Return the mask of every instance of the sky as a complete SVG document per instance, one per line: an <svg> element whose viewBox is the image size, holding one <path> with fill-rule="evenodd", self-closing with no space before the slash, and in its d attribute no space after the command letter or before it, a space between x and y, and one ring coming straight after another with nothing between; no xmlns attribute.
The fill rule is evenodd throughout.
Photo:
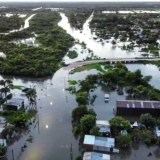
<svg viewBox="0 0 160 160"><path fill-rule="evenodd" d="M86 2L93 1L91 2L95 1L93 2L99 2L97 1L102 2L102 1L105 2L122 2L120 1L127 2L134 2L132 1L137 2L160 2L160 0L4 0L0 0L0 2L16 2L14 1L19 2L45 2L43 1L47 2L45 1L50 2L69 2L67 1L73 2L82 1L80 2L84 2L88 1Z"/></svg>

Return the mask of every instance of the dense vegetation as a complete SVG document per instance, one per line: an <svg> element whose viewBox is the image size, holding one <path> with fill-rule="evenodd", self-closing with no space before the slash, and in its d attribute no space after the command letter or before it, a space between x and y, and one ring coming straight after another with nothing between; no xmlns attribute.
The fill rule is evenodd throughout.
<svg viewBox="0 0 160 160"><path fill-rule="evenodd" d="M83 25L87 18L89 18L90 14L91 16L92 10L90 9L82 9L80 10L69 11L68 10L67 15L69 19L69 21L71 25L72 26L79 29L82 29Z"/></svg>
<svg viewBox="0 0 160 160"><path fill-rule="evenodd" d="M5 59L0 58L0 72L4 74L20 75L24 76L37 77L41 77L51 75L57 70L61 61L63 57L66 53L69 47L71 47L73 42L73 38L69 35L61 28L57 26L57 23L60 19L60 15L56 12L51 12L47 11L45 12L41 12L36 14L32 20L31 20L29 29L26 30L19 33L19 37L22 37L21 33L25 36L26 35L27 36L33 32L34 32L38 35L37 39L38 41L41 45L38 47L23 45L16 45L12 43L8 43L6 42L15 36L17 37L17 33L8 38L5 42L0 41L0 51L2 51L8 57Z"/></svg>
<svg viewBox="0 0 160 160"><path fill-rule="evenodd" d="M67 55L70 59L72 59L77 58L78 54L76 51L69 51Z"/></svg>
<svg viewBox="0 0 160 160"><path fill-rule="evenodd" d="M98 11L97 10L94 14L94 16L90 24L90 26L92 29L92 31L95 30L97 35L98 36L105 39L108 39L108 35L106 34L111 34L112 37L113 35L116 39L118 38L122 41L126 41L128 37L132 42L133 40L137 42L137 44L144 44L151 43L156 44L156 41L159 35L158 30L160 23L159 21L155 21L155 19L159 18L157 14L141 14L143 13L137 14L138 13L132 14L119 14L118 12L114 13L105 14Z"/></svg>
<svg viewBox="0 0 160 160"><path fill-rule="evenodd" d="M19 17L20 16L16 15L10 17L6 17L6 16L7 15L4 14L0 15L0 25L1 23L0 28L0 33L4 33L14 29L18 29L21 28L21 25L24 25L24 19Z"/></svg>
<svg viewBox="0 0 160 160"><path fill-rule="evenodd" d="M144 114L143 113L140 117L140 123L143 124L136 127L131 127L129 121L119 116L113 118L109 121L110 123L112 135L114 135L115 136L120 147L125 148L126 148L130 147L132 143L136 143L139 144L143 143L147 145L156 144L159 146L160 144L160 138L156 136L155 131L154 133L155 127L160 125L160 118L157 119L153 117L148 113ZM120 133L125 130L127 132L124 134Z"/></svg>

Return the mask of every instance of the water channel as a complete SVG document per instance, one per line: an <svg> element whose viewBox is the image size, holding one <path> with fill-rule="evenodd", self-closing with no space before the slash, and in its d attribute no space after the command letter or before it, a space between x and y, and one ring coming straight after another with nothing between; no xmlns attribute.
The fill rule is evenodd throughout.
<svg viewBox="0 0 160 160"><path fill-rule="evenodd" d="M17 77L5 76L1 75L0 79L1 78L8 78L12 79L15 85L20 85L28 87L35 86L37 90L37 100L39 123L39 127L31 128L30 133L23 137L12 145L8 147L7 155L7 160L12 160L12 150L13 148L15 160L70 160L70 147L72 143L73 155L74 159L79 154L79 150L78 141L74 137L72 133L71 118L71 113L73 109L78 106L75 100L75 96L68 93L65 89L68 85L67 83L68 79L84 79L86 75L98 73L96 70L85 71L72 75L68 75L69 71L62 68L51 77L43 79L37 79ZM93 15L91 15L85 23L81 34L79 30L72 28L68 22L68 18L62 13L60 13L62 18L63 19L59 22L59 26L63 27L66 31L81 42L83 41L87 44L87 48L90 48L94 53L100 57L131 57L139 54L138 52L130 53L126 53L126 51L122 51L118 47L113 49L111 44L107 43L102 45L98 42L94 40L88 25ZM107 90L99 86L95 91L98 96L93 106L87 106L90 108L94 108L97 113L98 119L104 119L108 120L114 116L113 112L113 108L115 105L115 99L125 99L125 96L119 96L115 93L110 93L111 97L110 101L106 107L106 105L103 100L104 94ZM160 72L156 66L150 65L132 64L134 65L126 65L131 70L141 69L144 75L152 75L153 77L151 84L155 86L160 89ZM23 152L21 152L21 148L28 138L31 134L34 138L32 143L27 142L27 149ZM13 90L15 97L22 97L26 99L25 95L22 94L20 90ZM134 149L131 154L129 154L127 158L131 160L135 159L135 153ZM142 151L136 154L141 154L136 157L137 160L141 160ZM113 159L120 160L120 156L116 155ZM147 150L143 152L144 157L142 157L146 159ZM153 151L158 148L152 148ZM156 160L157 158L153 158Z"/></svg>

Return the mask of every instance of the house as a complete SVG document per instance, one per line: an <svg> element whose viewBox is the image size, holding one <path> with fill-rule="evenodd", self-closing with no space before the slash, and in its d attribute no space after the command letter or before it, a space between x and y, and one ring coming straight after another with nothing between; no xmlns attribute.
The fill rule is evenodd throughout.
<svg viewBox="0 0 160 160"><path fill-rule="evenodd" d="M105 135L110 136L111 133L109 121L100 120L96 120L96 126L100 128L100 131L99 132L103 133Z"/></svg>
<svg viewBox="0 0 160 160"><path fill-rule="evenodd" d="M160 137L160 127L156 126L155 131L157 137Z"/></svg>
<svg viewBox="0 0 160 160"><path fill-rule="evenodd" d="M106 154L99 153L95 152L85 152L83 155L83 160L110 160L110 155Z"/></svg>
<svg viewBox="0 0 160 160"><path fill-rule="evenodd" d="M159 116L160 114L160 102L158 101L145 101L129 100L117 100L116 103L116 109L117 115L136 115L138 116L144 113L149 113L156 116L156 115Z"/></svg>
<svg viewBox="0 0 160 160"><path fill-rule="evenodd" d="M83 144L83 148L84 148L89 151L97 151L110 152L114 152L118 153L120 151L114 148L115 146L115 140L114 138L102 137L95 136L91 135L85 135Z"/></svg>
<svg viewBox="0 0 160 160"><path fill-rule="evenodd" d="M19 110L24 108L24 99L18 98L14 98L12 99L6 103L6 109L9 110Z"/></svg>

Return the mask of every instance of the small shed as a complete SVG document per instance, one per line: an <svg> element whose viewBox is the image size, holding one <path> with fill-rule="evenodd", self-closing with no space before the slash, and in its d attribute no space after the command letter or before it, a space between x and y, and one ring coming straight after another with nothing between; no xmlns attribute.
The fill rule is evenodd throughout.
<svg viewBox="0 0 160 160"><path fill-rule="evenodd" d="M101 137L90 135L85 135L83 144L83 148L87 149L89 151L98 151L111 152L115 152L115 150L116 150L117 153L117 150L115 148L114 150L115 144L115 139L113 138Z"/></svg>
<svg viewBox="0 0 160 160"><path fill-rule="evenodd" d="M157 137L160 137L160 127L156 126L156 129L155 127L156 130L155 129L156 134Z"/></svg>
<svg viewBox="0 0 160 160"><path fill-rule="evenodd" d="M110 155L106 154L99 153L95 152L85 152L83 156L83 160L110 160Z"/></svg>
<svg viewBox="0 0 160 160"><path fill-rule="evenodd" d="M9 110L15 110L13 111L19 110L24 108L24 99L18 98L14 98L12 99L6 103L6 109Z"/></svg>
<svg viewBox="0 0 160 160"><path fill-rule="evenodd" d="M110 136L111 133L109 121L99 120L96 121L96 126L100 128L100 132L108 136Z"/></svg>

